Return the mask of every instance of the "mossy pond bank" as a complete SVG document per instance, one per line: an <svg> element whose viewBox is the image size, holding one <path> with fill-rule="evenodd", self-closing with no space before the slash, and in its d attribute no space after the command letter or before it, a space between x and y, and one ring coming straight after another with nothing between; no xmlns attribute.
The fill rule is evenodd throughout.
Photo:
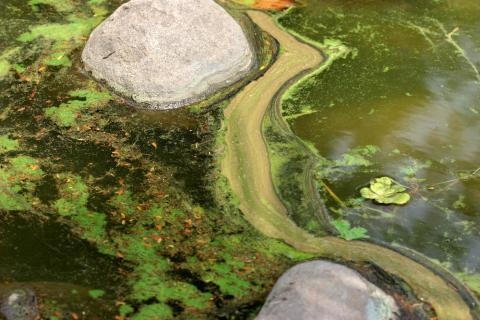
<svg viewBox="0 0 480 320"><path fill-rule="evenodd" d="M129 103L109 93L83 73L79 59L80 52L90 31L123 2L114 0L29 1L7 0L0 3L0 206L1 215L0 234L0 291L17 286L28 286L38 290L43 318L123 319L206 318L235 319L250 318L255 315L278 276L294 263L315 257L293 249L282 242L261 235L245 221L235 199L228 194L225 180L219 175L216 155L224 108L229 101L215 103L207 108L194 108L162 113L151 113L132 109ZM313 0L308 6L289 11L279 20L282 25L317 41L324 40L307 33L327 22L303 25L303 15L322 16L318 13L338 12L338 4L331 11ZM317 80L309 80L300 86L297 107L306 106L303 111L315 111L304 99L311 97L316 103L326 98L313 96L326 92L318 87L307 87ZM252 27L255 38L261 39L264 57L258 69L265 70L275 52L271 39ZM371 177L386 175L401 179L389 170L367 172L358 170L359 188L367 185ZM293 120L292 127L303 139L314 139L301 133L296 122L308 117L295 117L298 111L289 111L285 100L285 116ZM315 223L305 207L306 220L297 219L297 223L313 232L323 233ZM341 192L342 176L325 182L347 203L348 196ZM343 218L370 229L369 236L385 240L352 212ZM358 153L366 157L381 148L381 143L366 142L380 146L361 149ZM448 259L430 255L444 262L460 261L458 255ZM323 138L317 145L319 152L327 157L326 149L322 149ZM397 241L429 254L413 244L401 242L400 234ZM472 14L469 2L462 2L465 11ZM423 230L414 233L427 238L438 233L423 234ZM397 210L413 209L415 198L410 204ZM389 62L399 68L403 58ZM312 123L310 129L320 130L322 124ZM451 5L432 2L432 8ZM462 80L468 79L466 66L465 74L456 75ZM331 41L332 46L342 49L338 41ZM473 273L475 269L462 267L462 271ZM287 195L284 200L295 202L295 198ZM343 40L347 48L357 47ZM414 90L409 88L407 97L413 96ZM326 203L339 214L334 204Z"/></svg>
<svg viewBox="0 0 480 320"><path fill-rule="evenodd" d="M322 1L310 0L307 6L292 9L278 19L280 25L316 46L324 49L328 62L324 69L289 90L280 102L283 116L295 134L306 142L316 158L314 178L324 207L320 215L307 205L307 188L299 188L305 161L292 147L291 161L282 160L274 169L274 180L281 196L289 205L303 210L290 210L292 218L301 226L318 235L326 233L324 221L331 219L344 236L364 237L414 249L439 262L469 283L472 289L479 291L480 200L480 145L478 130L480 123L480 41L478 37L480 6L477 1L342 1ZM370 181L381 176L391 177L406 188L412 199L404 206L377 204L361 197L360 189L369 185ZM269 129L267 121L265 132L272 150L287 150ZM345 221L356 227L364 227L365 231L348 232Z"/></svg>

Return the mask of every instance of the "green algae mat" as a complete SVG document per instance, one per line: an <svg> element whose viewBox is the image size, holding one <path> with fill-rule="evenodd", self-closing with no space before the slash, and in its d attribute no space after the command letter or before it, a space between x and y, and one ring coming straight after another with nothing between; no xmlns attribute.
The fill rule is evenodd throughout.
<svg viewBox="0 0 480 320"><path fill-rule="evenodd" d="M215 187L220 178L215 163L215 154L224 103L215 103L207 109L198 106L173 112L157 113L135 110L124 100L111 94L83 73L79 57L83 46L91 30L119 5L121 1L9 1L0 2L0 220L0 253L0 294L16 288L30 288L37 293L43 319L166 319L245 318L256 314L276 279L290 266L312 256L293 249L281 242L261 235L244 220L242 214ZM263 43L262 33L250 22L257 41L267 52L272 43ZM265 54L265 64L269 63L272 54Z"/></svg>
<svg viewBox="0 0 480 320"><path fill-rule="evenodd" d="M331 103L320 92L340 93L322 88L325 83L340 87L340 83L320 79L336 68L337 62L361 61L362 47L355 48L342 34L348 28L337 23L349 12L359 17L359 34L367 35L362 18L374 23L368 10L358 3L323 5L314 1L274 17L258 12L249 12L251 22L237 5L229 8L242 23L257 51L260 65L245 82L189 109L157 113L133 109L129 102L109 92L84 74L78 57L91 30L121 4L121 0L34 0L26 1L8 0L0 2L0 251L0 293L16 288L30 288L38 294L42 319L246 319L255 317L278 276L297 262L320 257L347 263L371 263L400 279L419 300L430 306L439 319L475 319L478 313L475 296L444 267L469 283L470 289L478 290L477 263L463 255L427 250L403 241L400 234L380 235L365 215L360 214L342 185L357 185L356 201L380 214L398 215L392 224L399 223L402 211L414 212L419 206L411 185L395 173L375 167L385 146L359 143L335 158L322 148L323 143L301 133L297 121L319 115L320 103ZM440 53L456 70L456 63L471 71L457 75L475 81L476 60L458 38L464 27L457 27L454 15L446 23L438 18L433 31L416 21L411 28L431 40L440 52L444 45L435 44L434 32L456 51L455 59ZM412 198L405 206L385 207L361 197L360 190L382 176L402 185ZM438 191L456 181L475 184L476 171L464 165L461 177L439 177L424 184L428 191ZM471 207L469 191L451 196L457 208L448 214L451 218ZM407 173L420 186L425 163L418 161ZM358 184L345 179L345 167L358 169ZM421 253L377 243L395 241ZM457 5L463 14L472 10L469 0ZM476 225L474 220L461 228L470 228L472 248ZM410 87L403 96L405 101L419 93ZM392 61L386 74L400 65L401 57ZM372 116L381 113L372 96ZM407 151L399 147L391 153L401 158ZM331 29L332 34L322 38L315 33ZM314 19L320 13L331 17L320 22ZM433 1L429 13L443 1ZM454 232L448 228L446 238L453 239ZM335 32L326 22L339 25ZM474 104L467 109L474 116ZM370 239L370 242L345 240ZM332 136L341 136L331 128Z"/></svg>

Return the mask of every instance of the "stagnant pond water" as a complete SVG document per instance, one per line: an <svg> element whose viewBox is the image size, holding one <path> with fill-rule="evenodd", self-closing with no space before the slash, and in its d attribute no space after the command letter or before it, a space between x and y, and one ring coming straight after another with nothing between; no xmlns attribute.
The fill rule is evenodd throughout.
<svg viewBox="0 0 480 320"><path fill-rule="evenodd" d="M422 1L356 1L310 0L307 6L295 9L279 20L282 25L308 38L322 43L329 40L340 41L351 50L347 57L336 60L331 67L305 83L283 104L284 114L288 119L295 134L312 143L327 161L319 166L318 177L331 188L330 192L324 192L332 218L346 218L354 225L366 228L370 237L407 246L443 263L454 271L474 274L480 271L480 114L480 2L467 0L457 1L440 0ZM389 176L408 188L412 200L405 206L384 206L361 200L359 189L369 184L371 178ZM332 192L341 200L334 200ZM300 105L303 113L297 114Z"/></svg>
<svg viewBox="0 0 480 320"><path fill-rule="evenodd" d="M291 265L313 257L296 251L280 242L262 236L247 223L225 194L219 196L215 186L226 189L216 170L215 145L223 110L219 103L203 110L192 109L163 113L146 113L131 108L124 100L111 94L84 74L78 57L91 30L124 1L118 0L6 0L0 2L0 255L0 295L14 288L32 288L38 293L43 318L111 319L116 315L141 320L159 316L167 318L247 318L255 315L278 276ZM480 117L478 64L480 60L477 20L480 8L474 1L434 1L421 3L394 1L309 1L307 6L291 10L279 20L282 25L317 41L340 39L352 52L304 85L283 107L296 134L313 143L328 162L319 164L318 175L348 207L340 206L325 193L332 217L349 219L353 224L365 227L372 238L403 244L451 266L453 271L473 274L480 269L476 249L479 243L478 218L479 183L475 171L480 150L476 130ZM359 191L372 177L389 175L408 187L413 200L404 207L382 206L359 200ZM301 108L307 113L300 117L288 111Z"/></svg>

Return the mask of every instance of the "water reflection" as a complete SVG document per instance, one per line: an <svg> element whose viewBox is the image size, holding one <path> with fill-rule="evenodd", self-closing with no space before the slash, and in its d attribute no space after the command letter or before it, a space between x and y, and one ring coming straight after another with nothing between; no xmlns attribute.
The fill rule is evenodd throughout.
<svg viewBox="0 0 480 320"><path fill-rule="evenodd" d="M395 208L368 203L344 213L349 220L368 229L372 237L409 246L449 265L456 271L480 271L480 258L477 254L480 243L480 211L480 175L471 175L480 165L480 84L478 70L480 66L480 6L474 1L433 1L426 3L406 1L312 1L307 7L296 9L280 20L282 24L320 42L330 38L339 39L354 51L348 58L338 60L328 69L303 86L293 97L284 102L285 110L290 104L299 103L314 106L314 113L295 118L290 122L296 135L313 142L323 156L331 160L339 159L353 148L369 145L378 146L381 150L370 159L373 164L368 168L351 168L342 172L337 171L327 177L335 192L344 200L360 197L358 190L376 176L387 175L408 186L413 199L407 206ZM329 206L339 215L335 202L327 199Z"/></svg>

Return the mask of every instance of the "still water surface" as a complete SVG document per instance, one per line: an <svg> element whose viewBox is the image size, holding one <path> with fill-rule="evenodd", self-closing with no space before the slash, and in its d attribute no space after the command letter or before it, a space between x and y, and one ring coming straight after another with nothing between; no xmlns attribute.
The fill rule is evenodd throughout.
<svg viewBox="0 0 480 320"><path fill-rule="evenodd" d="M339 205L326 195L333 217L343 216L356 225L365 227L372 238L404 245L417 250L448 265L455 271L480 272L480 211L480 96L480 3L476 1L356 1L312 0L304 7L295 9L279 20L283 25L315 41L323 42L327 39L339 40L352 50L347 58L335 61L331 67L302 86L283 106L295 134L313 143L323 157L336 161L337 165L320 171L319 175L349 207L341 210ZM382 206L367 202L360 203L359 189L368 184L371 178L388 175L408 188L413 200L405 206ZM289 114L288 110L300 105L309 112L300 116ZM370 145L370 155L359 156L359 149Z"/></svg>

